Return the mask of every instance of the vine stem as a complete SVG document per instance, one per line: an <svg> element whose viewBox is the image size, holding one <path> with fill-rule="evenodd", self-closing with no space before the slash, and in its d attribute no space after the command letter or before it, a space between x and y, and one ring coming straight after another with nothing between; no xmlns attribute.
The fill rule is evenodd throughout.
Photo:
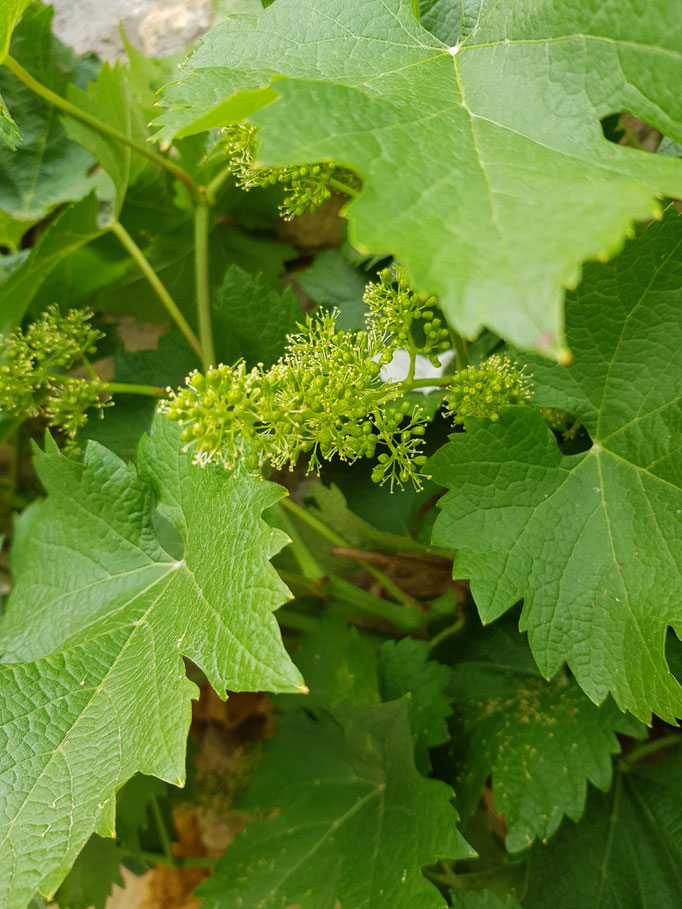
<svg viewBox="0 0 682 909"><path fill-rule="evenodd" d="M451 329L450 330L450 335L453 347L455 348L457 371L461 371L467 368L469 364L467 345L465 339L458 333Z"/></svg>
<svg viewBox="0 0 682 909"><path fill-rule="evenodd" d="M624 768L630 768L644 757L657 751L667 747L677 746L682 740L682 734L678 733L665 736L649 741L634 749L628 754L621 758L620 763Z"/></svg>
<svg viewBox="0 0 682 909"><path fill-rule="evenodd" d="M427 387L441 388L445 389L449 383L448 378L446 377L437 377L433 378L415 379L409 380L407 379L400 383L399 383L406 392L416 388L429 388Z"/></svg>
<svg viewBox="0 0 682 909"><path fill-rule="evenodd" d="M57 94L37 80L9 54L3 62L6 67L32 91L69 115L85 123L99 132L125 145L171 173L185 185L193 201L197 199L197 186L190 174L167 158L145 145L135 140L83 110Z"/></svg>
<svg viewBox="0 0 682 909"><path fill-rule="evenodd" d="M229 177L233 170L232 164L230 163L216 174L210 182L205 186L204 191L207 200L211 205L215 203L215 199L218 192L224 183Z"/></svg>
<svg viewBox="0 0 682 909"><path fill-rule="evenodd" d="M170 839L166 825L162 816L157 797L152 795L150 804L155 823L163 851L164 857L172 864L175 857L172 848Z"/></svg>
<svg viewBox="0 0 682 909"><path fill-rule="evenodd" d="M202 345L176 303L153 269L141 250L132 237L119 221L114 221L110 226L110 230L114 233L136 264L166 309L198 356L202 359Z"/></svg>
<svg viewBox="0 0 682 909"><path fill-rule="evenodd" d="M105 382L104 386L104 390L112 394L135 394L158 398L164 396L164 389L160 387L129 383Z"/></svg>
<svg viewBox="0 0 682 909"><path fill-rule="evenodd" d="M165 855L144 850L137 851L129 850L121 850L121 855L129 859L135 859L142 860L150 864L157 864L169 867L214 867L218 860L210 857L198 857L172 856L172 860L168 859Z"/></svg>
<svg viewBox="0 0 682 909"><path fill-rule="evenodd" d="M200 352L204 369L216 365L216 359L213 336L210 298L209 255L210 211L209 200L204 190L194 211L195 271L196 302L199 326Z"/></svg>
<svg viewBox="0 0 682 909"><path fill-rule="evenodd" d="M113 394L127 393L148 396L157 398L162 397L164 393L164 389L157 386L129 383L109 382L103 381L103 391ZM50 378L62 382L70 380L73 376L61 374L50 373ZM91 373L93 380L101 381L93 369Z"/></svg>
<svg viewBox="0 0 682 909"><path fill-rule="evenodd" d="M320 534L336 546L347 547L347 542L308 511L287 498L281 502L282 507L288 510L307 523ZM388 593L405 606L415 606L415 600L404 592L397 584L382 571L362 558L355 559L361 567L371 575L381 584Z"/></svg>
<svg viewBox="0 0 682 909"><path fill-rule="evenodd" d="M341 181L340 181L335 178L331 177L328 182L330 186L339 192L353 198L358 196L358 192L357 191Z"/></svg>

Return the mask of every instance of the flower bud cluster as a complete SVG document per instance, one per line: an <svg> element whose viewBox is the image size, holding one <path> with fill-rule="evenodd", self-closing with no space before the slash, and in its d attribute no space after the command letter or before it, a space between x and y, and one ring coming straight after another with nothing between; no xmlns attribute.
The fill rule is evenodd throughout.
<svg viewBox="0 0 682 909"><path fill-rule="evenodd" d="M330 163L274 168L259 168L254 163L257 146L257 127L246 124L234 124L224 128L220 148L231 160L233 173L239 186L247 191L255 187L263 187L281 184L285 190L285 197L280 209L283 219L290 220L307 212L317 210L333 193L331 181L339 181L354 190L360 189L360 181L353 172Z"/></svg>
<svg viewBox="0 0 682 909"><path fill-rule="evenodd" d="M96 380L90 380L60 375L84 357L95 352L97 342L102 334L90 325L91 311L71 310L62 315L57 306L51 306L24 330L18 328L8 337L0 336L0 414L19 420L41 417L72 439L86 421L86 411L92 407L102 407L104 384Z"/></svg>
<svg viewBox="0 0 682 909"><path fill-rule="evenodd" d="M414 292L408 282L402 267L397 266L392 269L386 268L379 273L379 280L368 284L363 298L369 309L369 321L376 332L384 334L387 340L382 360L383 364L389 363L397 348L407 348L428 357L434 366L439 367L438 353L450 348L449 332L437 310L438 298Z"/></svg>
<svg viewBox="0 0 682 909"><path fill-rule="evenodd" d="M526 376L505 357L493 355L479 367L471 366L453 375L446 396L445 413L453 418L455 425L462 424L467 417L478 417L495 422L499 420L502 408L506 406L525 404L531 396Z"/></svg>
<svg viewBox="0 0 682 909"><path fill-rule="evenodd" d="M275 468L293 467L302 455L308 456L308 471L319 471L322 461L337 457L349 463L379 455L372 475L375 482L401 486L410 481L419 487L420 468L426 460L419 457L425 425L418 407L397 400L403 395L399 386L381 381L378 359L383 348L381 339L372 331L343 332L336 330L336 313L325 313L307 318L300 334L290 336L287 353L269 371L260 366L248 371L243 363L210 369L205 376L195 372L187 378L185 388L170 394L163 406L168 417L182 425L182 440L193 449L195 462L204 465L212 461L232 469L239 463L256 470L267 461Z"/></svg>

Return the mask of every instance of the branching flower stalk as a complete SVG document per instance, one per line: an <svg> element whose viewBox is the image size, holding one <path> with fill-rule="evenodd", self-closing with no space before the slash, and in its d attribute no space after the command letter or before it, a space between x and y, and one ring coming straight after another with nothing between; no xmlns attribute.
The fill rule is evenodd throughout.
<svg viewBox="0 0 682 909"><path fill-rule="evenodd" d="M54 304L24 329L18 328L10 336L0 336L0 415L15 419L19 424L28 419L41 419L65 436L69 447L73 447L76 434L86 425L89 411L96 410L102 415L104 407L112 403L111 394L124 392L156 396L159 390L149 386L110 383L100 379L89 364L88 357L96 351L96 344L103 334L91 326L92 312L84 310L73 310L63 313ZM75 367L85 365L90 377L83 378L66 374Z"/></svg>
<svg viewBox="0 0 682 909"><path fill-rule="evenodd" d="M307 457L308 472L319 472L323 462L336 458L351 464L361 458L376 459L370 476L374 482L400 488L411 482L419 490L425 475L423 447L427 423L423 409L403 397L413 388L443 384L442 380L414 380L414 364L404 382L383 381L380 368L391 360L396 350L406 346L414 359L419 352L439 366L438 354L450 348L449 333L436 313L437 299L414 293L401 269L381 271L378 282L369 284L365 296L369 309L365 331L337 331L337 312L308 315L298 334L289 337L287 353L269 370L260 365L248 370L243 361L189 374L184 389L170 389L161 409L182 427L181 438L199 466L215 463L232 470L239 464L255 472L266 466L293 469L301 457ZM509 361L495 356L476 370L472 366L454 376L446 392L447 412L458 423L471 414L497 420L503 406L525 402L529 396L525 378Z"/></svg>
<svg viewBox="0 0 682 909"><path fill-rule="evenodd" d="M257 127L237 122L224 128L222 137L218 145L218 150L230 159L230 171L241 188L247 191L257 187L265 187L280 184L284 187L285 197L279 209L284 220L290 220L309 211L315 211L336 192L350 196L355 196L361 187L359 178L351 171L328 162L272 168L259 167L256 162L257 152Z"/></svg>

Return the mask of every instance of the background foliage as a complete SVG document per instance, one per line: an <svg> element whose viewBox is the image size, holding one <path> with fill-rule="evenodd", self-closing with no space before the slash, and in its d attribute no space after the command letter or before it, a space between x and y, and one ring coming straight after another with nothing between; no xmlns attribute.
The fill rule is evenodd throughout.
<svg viewBox="0 0 682 909"><path fill-rule="evenodd" d="M679 904L681 589L682 439L682 221L675 200L682 197L682 6L675 0L557 4L548 0L382 0L249 2L181 56L148 59L126 41L127 60L112 64L77 56L52 34L50 6L14 0L0 8L0 431L5 470L0 498L6 547L0 612L0 908L103 909L114 886L163 868L208 907L333 909L672 907Z"/></svg>

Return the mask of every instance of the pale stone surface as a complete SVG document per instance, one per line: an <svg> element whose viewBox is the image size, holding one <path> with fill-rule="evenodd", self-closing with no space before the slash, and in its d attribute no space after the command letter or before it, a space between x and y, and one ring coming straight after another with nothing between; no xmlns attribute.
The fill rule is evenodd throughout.
<svg viewBox="0 0 682 909"><path fill-rule="evenodd" d="M122 52L122 45L119 29L121 23L132 43L145 53L151 55L163 55L179 51L197 39L212 22L213 0L52 0L55 9L54 28L56 33L79 54L92 51L107 59L113 59Z"/></svg>

